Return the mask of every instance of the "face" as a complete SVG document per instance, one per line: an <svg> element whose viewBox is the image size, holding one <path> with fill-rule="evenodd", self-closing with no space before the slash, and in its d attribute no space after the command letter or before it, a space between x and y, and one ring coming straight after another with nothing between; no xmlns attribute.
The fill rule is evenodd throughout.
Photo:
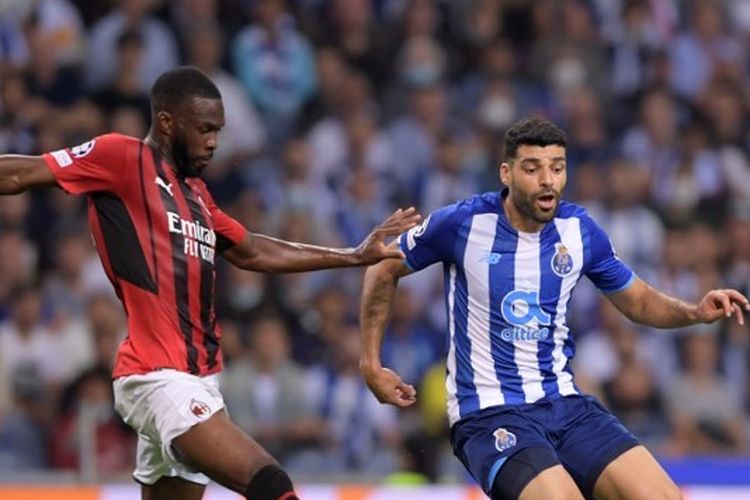
<svg viewBox="0 0 750 500"><path fill-rule="evenodd" d="M557 145L543 146L534 146L522 145L517 149L515 157L508 163L503 163L500 170L501 181L509 188L509 198L513 203L522 216L536 223L546 223L553 219L559 204L561 193L566 183L566 167L565 148Z"/></svg>
<svg viewBox="0 0 750 500"><path fill-rule="evenodd" d="M202 171L206 168L218 146L218 134L224 125L224 114L223 105L221 99L202 98L196 97L191 101L180 106L171 113L164 111L160 112L158 116L162 132L169 142L177 170L183 177L196 177L201 175Z"/></svg>

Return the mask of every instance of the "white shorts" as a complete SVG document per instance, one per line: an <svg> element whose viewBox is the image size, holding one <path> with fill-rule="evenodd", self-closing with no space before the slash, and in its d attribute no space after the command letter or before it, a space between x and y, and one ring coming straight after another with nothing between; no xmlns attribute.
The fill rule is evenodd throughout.
<svg viewBox="0 0 750 500"><path fill-rule="evenodd" d="M182 478L195 483L208 484L208 477L180 461L171 446L173 440L224 408L223 398L219 391L218 374L200 377L174 370L159 370L148 374L124 376L113 380L115 409L129 426L133 428L138 434L136 467L133 476L139 483L151 485L164 476Z"/></svg>

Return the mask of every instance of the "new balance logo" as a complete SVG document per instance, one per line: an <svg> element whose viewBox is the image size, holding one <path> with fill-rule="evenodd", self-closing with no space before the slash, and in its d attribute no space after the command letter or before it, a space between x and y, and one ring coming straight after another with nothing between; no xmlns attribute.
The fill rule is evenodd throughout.
<svg viewBox="0 0 750 500"><path fill-rule="evenodd" d="M156 184L163 189L168 192L168 194L172 197L174 197L172 190L172 183L167 184L161 177L157 176L155 180Z"/></svg>
<svg viewBox="0 0 750 500"><path fill-rule="evenodd" d="M480 263L486 263L492 265L499 263L501 259L502 254L495 252L491 252L487 251L489 252L484 252L481 256L479 260Z"/></svg>

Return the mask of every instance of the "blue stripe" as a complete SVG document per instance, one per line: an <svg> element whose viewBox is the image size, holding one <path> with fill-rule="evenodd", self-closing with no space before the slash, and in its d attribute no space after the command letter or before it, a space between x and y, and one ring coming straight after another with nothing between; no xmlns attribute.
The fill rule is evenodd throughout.
<svg viewBox="0 0 750 500"><path fill-rule="evenodd" d="M584 260L581 272L582 276L583 275L587 274L590 269L591 261L591 245L590 230L588 226L583 219L579 219L579 223L581 235L582 242L583 260Z"/></svg>
<svg viewBox="0 0 750 500"><path fill-rule="evenodd" d="M518 245L518 234L505 225L504 216L500 215L498 219L495 238L492 251L502 256L498 263L489 266L490 304L491 309L490 318L490 337L492 353L496 375L501 383L501 389L506 404L525 404L525 397L522 386L522 380L514 357L515 347L513 343L502 339L501 332L504 328L514 328L506 322L501 314L501 306L503 297L515 289L515 256Z"/></svg>
<svg viewBox="0 0 750 500"><path fill-rule="evenodd" d="M456 361L456 386L460 417L462 418L479 410L479 400L474 379L474 369L471 363L471 342L468 336L468 287L463 264L472 218L467 218L458 230L458 240L455 247L456 277L456 287L454 297L454 337Z"/></svg>
<svg viewBox="0 0 750 500"><path fill-rule="evenodd" d="M561 292L562 278L553 272L551 265L552 260L556 252L556 243L560 242L561 238L554 223L550 223L545 226L540 237L540 269L541 273L540 284L540 303L543 310L549 314L553 321L551 325L540 325L540 329L545 326L549 329L549 336L538 344L537 357L540 371L543 377L542 386L546 397L548 398L559 393L556 374L554 373L552 352L554 348L554 337L556 313Z"/></svg>
<svg viewBox="0 0 750 500"><path fill-rule="evenodd" d="M495 462L490 470L488 477L486 486L485 491L491 491L496 477L501 468L508 458L507 456L500 458Z"/></svg>

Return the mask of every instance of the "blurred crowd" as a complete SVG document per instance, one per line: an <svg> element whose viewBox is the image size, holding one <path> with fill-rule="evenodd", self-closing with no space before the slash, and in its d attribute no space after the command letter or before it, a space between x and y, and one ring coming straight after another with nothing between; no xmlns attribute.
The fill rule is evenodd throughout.
<svg viewBox="0 0 750 500"><path fill-rule="evenodd" d="M504 130L521 116L544 115L564 127L569 135L567 198L585 205L609 234L619 254L644 280L680 298L696 301L709 289L730 286L748 292L750 277L750 0L0 0L0 153L36 154L74 145L111 130L142 138L149 128L148 89L162 70L189 63L209 74L223 94L227 122L206 180L220 205L250 229L288 239L334 246L354 246L394 208L415 205L423 214L477 192L497 190ZM245 272L220 264L217 297L226 363L223 390L230 415L296 475L393 478L406 470L427 481L461 475L448 447L444 400L445 317L441 273L437 266L402 281L383 347L383 362L419 388L419 404L409 411L378 405L358 376L358 306L362 269L276 276ZM0 472L79 468L87 446L101 475L128 473L134 457L135 436L112 413L109 373L117 346L125 333L124 316L95 255L85 220L85 200L54 189L0 199ZM568 318L578 343L574 367L580 387L599 396L657 455L750 454L750 331L729 323L670 332L645 329L626 321L583 279Z"/></svg>

